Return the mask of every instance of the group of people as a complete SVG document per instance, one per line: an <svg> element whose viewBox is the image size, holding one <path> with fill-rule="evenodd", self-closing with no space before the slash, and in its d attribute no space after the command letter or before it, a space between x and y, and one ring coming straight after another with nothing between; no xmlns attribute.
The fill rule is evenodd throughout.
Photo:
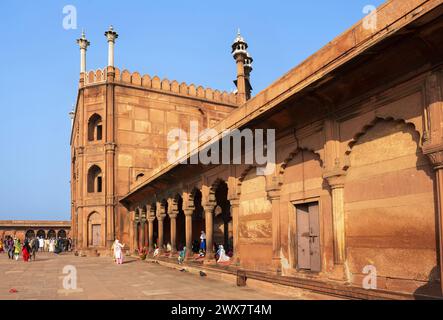
<svg viewBox="0 0 443 320"><path fill-rule="evenodd" d="M20 239L8 235L5 239L0 239L0 253L6 252L8 254L8 258L12 260L18 260L21 254L24 262L28 262L36 259L36 253L38 250L38 242L34 239L30 240L26 238L22 244Z"/></svg>
<svg viewBox="0 0 443 320"><path fill-rule="evenodd" d="M42 237L37 238L37 239L39 246L39 251L44 252L52 252L54 253L67 252L72 250L72 239L70 238L60 238L62 237L54 238L47 238L45 239Z"/></svg>
<svg viewBox="0 0 443 320"><path fill-rule="evenodd" d="M216 250L215 258L218 263L229 263L230 260L233 254L232 250L226 251L223 245L217 245L215 242L214 247ZM200 242L195 240L192 247L192 252L196 254L200 257L204 257L206 254L206 235L204 231L201 231ZM187 249L185 245L181 250L179 250L178 259L179 265L184 261ZM160 255L160 248L154 243L154 250L153 257L156 257ZM172 251L171 243L167 243L169 244L164 245L164 249L167 253Z"/></svg>
<svg viewBox="0 0 443 320"><path fill-rule="evenodd" d="M64 251L68 251L72 250L72 241L69 237L68 239L60 238L43 239L42 237L38 238L33 237L31 238L26 238L23 242L18 238L14 236L7 236L3 239L0 239L0 253L7 253L9 259L14 259L17 261L21 255L25 262L31 261L36 259L36 254L38 251L43 252L48 252L59 253Z"/></svg>

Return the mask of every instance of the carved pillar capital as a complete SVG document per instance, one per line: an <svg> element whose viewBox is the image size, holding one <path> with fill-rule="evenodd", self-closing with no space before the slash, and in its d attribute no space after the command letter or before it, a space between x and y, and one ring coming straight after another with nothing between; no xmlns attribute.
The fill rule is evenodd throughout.
<svg viewBox="0 0 443 320"><path fill-rule="evenodd" d="M109 142L105 144L105 149L106 153L115 153L116 145L115 143Z"/></svg>
<svg viewBox="0 0 443 320"><path fill-rule="evenodd" d="M239 207L240 203L240 199L238 198L232 198L229 200L231 207L231 208L238 207Z"/></svg>
<svg viewBox="0 0 443 320"><path fill-rule="evenodd" d="M346 171L340 170L332 170L334 171L329 171L323 174L323 178L327 180L329 185L332 189L343 188L344 188L345 179L346 175Z"/></svg>
<svg viewBox="0 0 443 320"><path fill-rule="evenodd" d="M205 212L211 211L212 212L216 206L216 202L208 201L210 202L205 203L203 206Z"/></svg>
<svg viewBox="0 0 443 320"><path fill-rule="evenodd" d="M185 216L192 216L194 211L194 208L193 207L189 207L185 209L184 208L184 212Z"/></svg>
<svg viewBox="0 0 443 320"><path fill-rule="evenodd" d="M442 169L443 167L443 143L441 144L433 145L425 144L423 147L423 153L428 156L435 170Z"/></svg>
<svg viewBox="0 0 443 320"><path fill-rule="evenodd" d="M168 214L170 219L173 220L175 220L177 218L178 214L178 211L177 213L173 212Z"/></svg>

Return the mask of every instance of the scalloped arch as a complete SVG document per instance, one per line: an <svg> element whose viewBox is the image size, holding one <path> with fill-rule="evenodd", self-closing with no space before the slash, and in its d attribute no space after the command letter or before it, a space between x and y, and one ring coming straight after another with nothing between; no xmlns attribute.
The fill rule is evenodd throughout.
<svg viewBox="0 0 443 320"><path fill-rule="evenodd" d="M406 127L412 128L414 132L418 134L419 139L418 140L418 148L421 149L422 134L417 130L415 124L407 121L403 119L397 119L393 117L382 117L376 116L372 121L362 127L360 131L354 135L353 139L348 143L347 148L345 152L345 164L342 170L348 170L350 166L349 158L353 148L365 134L379 122L390 122L402 124Z"/></svg>
<svg viewBox="0 0 443 320"><path fill-rule="evenodd" d="M287 167L290 161L291 161L301 152L305 151L314 154L319 162L321 167L323 167L324 162L319 153L311 149L303 147L297 147L293 152L289 153L288 157L286 157L283 161L280 166L279 175L281 176L284 174Z"/></svg>

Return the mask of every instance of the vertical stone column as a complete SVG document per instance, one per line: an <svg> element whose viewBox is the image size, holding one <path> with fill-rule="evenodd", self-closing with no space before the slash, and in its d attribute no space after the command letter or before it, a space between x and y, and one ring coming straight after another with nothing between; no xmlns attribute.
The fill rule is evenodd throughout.
<svg viewBox="0 0 443 320"><path fill-rule="evenodd" d="M134 216L133 227L133 252L137 252L139 245L139 240L138 242L139 236L138 225L140 221L137 213L136 212Z"/></svg>
<svg viewBox="0 0 443 320"><path fill-rule="evenodd" d="M432 163L436 174L437 200L437 219L438 241L437 254L439 258L440 284L441 295L443 295L443 144L438 147L438 151L433 148L425 148L425 152L428 156Z"/></svg>
<svg viewBox="0 0 443 320"><path fill-rule="evenodd" d="M112 245L115 239L115 208L114 185L114 163L115 149L116 145L113 143L106 143L105 147L106 173L105 172L106 177L105 181L106 185L106 215L105 219L106 223L106 244L109 249Z"/></svg>
<svg viewBox="0 0 443 320"><path fill-rule="evenodd" d="M423 114L425 121L425 130L423 134L423 153L427 155L431 162L435 171L436 175L437 222L438 238L437 254L439 258L439 263L441 294L443 297L443 129L442 125L443 115L443 70L441 69L430 73L426 79L425 86L425 94L426 102Z"/></svg>
<svg viewBox="0 0 443 320"><path fill-rule="evenodd" d="M82 87L84 86L86 70L86 54L87 48L90 44L90 42L86 39L86 35L83 31L81 36L77 41L78 46L79 44L80 50L80 82L79 86Z"/></svg>
<svg viewBox="0 0 443 320"><path fill-rule="evenodd" d="M109 28L109 30L105 32L105 37L107 38L108 44L108 66L113 67L114 67L114 51L115 41L118 37L118 35L114 30L112 24Z"/></svg>
<svg viewBox="0 0 443 320"><path fill-rule="evenodd" d="M281 273L281 260L280 256L281 248L281 235L280 212L280 190L271 190L267 192L268 194L268 198L271 202L272 212L272 252L273 268L277 273Z"/></svg>
<svg viewBox="0 0 443 320"><path fill-rule="evenodd" d="M78 164L78 174L76 177L78 181L77 186L76 193L76 197L75 208L77 217L76 220L76 224L73 235L75 239L73 240L76 245L76 249L81 249L86 243L83 242L82 231L82 227L85 222L85 219L83 219L83 186L85 181L84 178L83 173L84 147L78 147L75 149L76 155L76 161Z"/></svg>
<svg viewBox="0 0 443 320"><path fill-rule="evenodd" d="M163 207L161 211L157 216L158 222L158 245L161 253L162 251L163 253L164 235L164 230L163 223L166 216L164 209Z"/></svg>
<svg viewBox="0 0 443 320"><path fill-rule="evenodd" d="M154 250L154 244L153 233L154 229L153 224L155 220L155 216L151 215L148 218L148 237L149 235L148 245L149 253L152 253Z"/></svg>
<svg viewBox="0 0 443 320"><path fill-rule="evenodd" d="M239 198L232 198L230 200L229 199L231 207L230 208L232 217L233 229L233 256L232 261L236 264L240 264L239 241Z"/></svg>
<svg viewBox="0 0 443 320"><path fill-rule="evenodd" d="M140 224L141 232L141 248L140 248L142 251L145 246L146 238L145 228L146 224L146 218L142 219Z"/></svg>
<svg viewBox="0 0 443 320"><path fill-rule="evenodd" d="M186 243L186 256L187 258L192 257L193 253L192 252L192 218L194 210L194 208L188 208L184 210L185 216L185 223Z"/></svg>
<svg viewBox="0 0 443 320"><path fill-rule="evenodd" d="M206 223L206 257L205 255L206 260L210 260L214 259L213 238L213 212L215 207L215 203L209 203L204 206L205 217Z"/></svg>
<svg viewBox="0 0 443 320"><path fill-rule="evenodd" d="M339 265L343 265L346 260L346 251L345 240L345 223L344 200L344 187L345 173L341 171L332 172L324 176L327 180L331 188L332 198L333 227L334 241L334 260L335 264Z"/></svg>
<svg viewBox="0 0 443 320"><path fill-rule="evenodd" d="M170 223L171 243L171 249L170 258L172 258L174 254L178 253L177 252L177 245L176 241L177 235L176 221L178 213L179 212L174 210L171 214L169 214L170 219Z"/></svg>

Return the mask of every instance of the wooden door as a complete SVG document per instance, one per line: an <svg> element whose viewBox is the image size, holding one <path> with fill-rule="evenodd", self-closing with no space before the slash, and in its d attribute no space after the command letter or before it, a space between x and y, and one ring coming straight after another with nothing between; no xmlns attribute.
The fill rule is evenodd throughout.
<svg viewBox="0 0 443 320"><path fill-rule="evenodd" d="M320 272L321 270L321 266L320 243L320 237L319 239L320 234L319 213L319 208L318 203L313 203L309 205L309 214L310 222L309 220L310 228L310 252L311 264L310 269L311 271Z"/></svg>
<svg viewBox="0 0 443 320"><path fill-rule="evenodd" d="M95 225L92 225L92 246L100 246L101 236L101 225L97 224L93 224Z"/></svg>
<svg viewBox="0 0 443 320"><path fill-rule="evenodd" d="M319 208L318 202L296 205L297 240L297 268L317 272L321 271L320 239Z"/></svg>
<svg viewBox="0 0 443 320"><path fill-rule="evenodd" d="M310 235L309 228L310 230L309 215L309 207L304 204L297 206L297 259L297 265L298 269L310 269Z"/></svg>

